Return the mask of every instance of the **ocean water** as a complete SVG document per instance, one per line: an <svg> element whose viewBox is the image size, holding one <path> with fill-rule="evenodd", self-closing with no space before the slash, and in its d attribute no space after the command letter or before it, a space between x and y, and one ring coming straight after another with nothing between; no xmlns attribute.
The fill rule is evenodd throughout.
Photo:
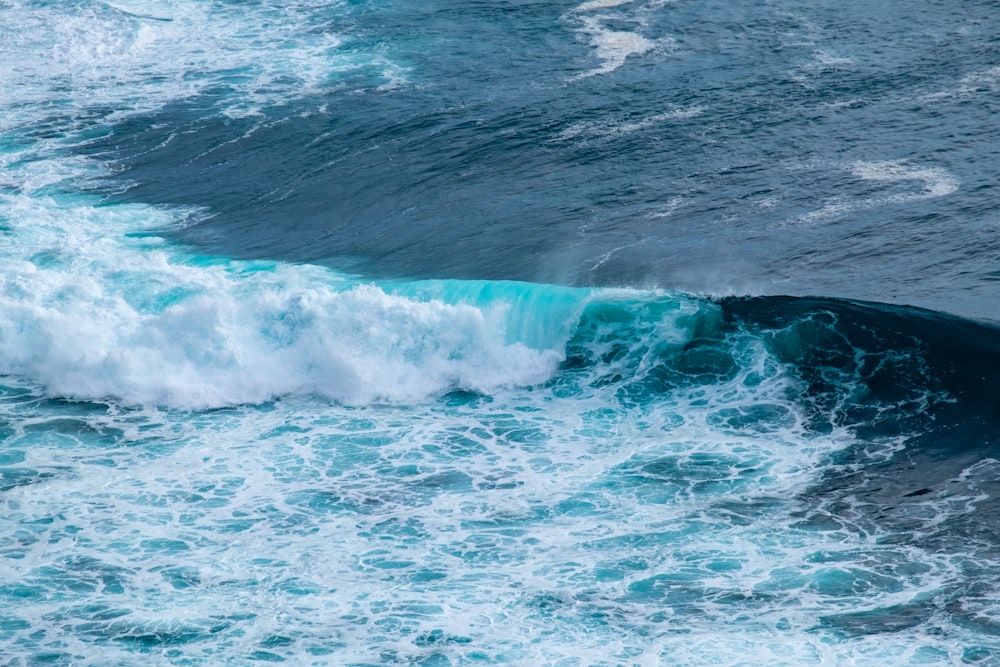
<svg viewBox="0 0 1000 667"><path fill-rule="evenodd" d="M1000 123L1000 14L992 1L871 3L685 0L496 1L403 0L0 0L0 665L33 665L909 665L1000 664Z"/></svg>

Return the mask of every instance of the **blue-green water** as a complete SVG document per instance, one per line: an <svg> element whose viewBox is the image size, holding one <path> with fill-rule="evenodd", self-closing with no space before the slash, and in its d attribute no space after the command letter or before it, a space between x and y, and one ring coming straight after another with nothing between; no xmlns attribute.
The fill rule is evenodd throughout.
<svg viewBox="0 0 1000 667"><path fill-rule="evenodd" d="M748 6L681 0L467 3L0 0L0 665L240 665L273 662L308 665L992 664L1000 659L998 441L1000 433L999 218L993 203L1000 160L994 114L1000 83L999 17L989 3L850 6L780 1Z"/></svg>

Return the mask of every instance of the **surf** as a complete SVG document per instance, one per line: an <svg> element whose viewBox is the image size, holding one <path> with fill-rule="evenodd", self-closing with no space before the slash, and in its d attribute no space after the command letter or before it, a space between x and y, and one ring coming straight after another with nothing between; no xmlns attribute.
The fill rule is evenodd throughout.
<svg viewBox="0 0 1000 667"><path fill-rule="evenodd" d="M619 0L489 6L384 2L34 2L0 2L4 102L0 114L0 646L10 664L453 664L982 664L997 658L997 530L1000 340L991 294L988 122L990 11L970 3L963 24L930 3L887 21L859 5L839 12L782 3L742 8ZM948 124L948 138L922 131Z"/></svg>

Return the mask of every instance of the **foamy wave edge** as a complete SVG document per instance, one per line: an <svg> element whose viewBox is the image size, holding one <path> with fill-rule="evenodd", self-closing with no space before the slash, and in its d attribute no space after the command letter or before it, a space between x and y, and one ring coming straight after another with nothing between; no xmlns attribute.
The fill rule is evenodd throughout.
<svg viewBox="0 0 1000 667"><path fill-rule="evenodd" d="M566 338L589 292L553 288L517 302L518 286L484 297L486 287L473 285L447 299L439 287L424 287L421 294L359 282L320 267L207 259L183 255L154 235L134 234L137 228L159 222L169 214L142 206L97 207L59 204L50 199L8 195L0 200L0 215L13 226L12 246L0 270L0 373L24 377L43 386L47 392L76 399L112 399L182 408L202 408L262 402L287 394L315 394L344 403L421 400L454 389L488 393L502 387L533 385L549 378L563 357ZM548 321L535 323L542 331L527 332L519 321L526 309Z"/></svg>

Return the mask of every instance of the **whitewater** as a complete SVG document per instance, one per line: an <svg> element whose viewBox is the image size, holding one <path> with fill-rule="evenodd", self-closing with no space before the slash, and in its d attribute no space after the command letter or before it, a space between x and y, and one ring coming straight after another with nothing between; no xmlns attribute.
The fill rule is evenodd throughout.
<svg viewBox="0 0 1000 667"><path fill-rule="evenodd" d="M0 0L0 665L668 665L993 664L1000 659L1000 458L1000 310L995 103L1000 84L999 18L985 1L954 10L929 1L898 9L781 0L752 7L684 0L460 3L175 0Z"/></svg>

